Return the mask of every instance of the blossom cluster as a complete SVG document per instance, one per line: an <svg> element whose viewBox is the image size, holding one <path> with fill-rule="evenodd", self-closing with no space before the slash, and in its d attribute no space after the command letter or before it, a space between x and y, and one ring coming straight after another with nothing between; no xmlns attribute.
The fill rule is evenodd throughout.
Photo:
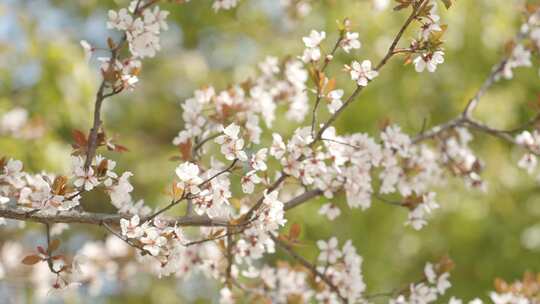
<svg viewBox="0 0 540 304"><path fill-rule="evenodd" d="M157 51L161 49L159 36L161 31L169 29L166 20L169 12L162 10L157 6L152 9L145 7L141 1L136 0L131 2L128 8L123 8L118 11L110 10L108 16L107 28L117 30L123 33L123 37L121 41L116 44L109 38L108 43L111 53L111 57L99 57L98 60L101 64L100 68L104 78L112 87L114 91L120 91L126 88L133 89L138 81L138 75L142 66L140 59L147 57L154 57ZM81 45L85 51L87 59L91 57L96 48L92 46L86 41L82 40ZM118 53L126 40L129 46L130 55L122 59L118 58Z"/></svg>
<svg viewBox="0 0 540 304"><path fill-rule="evenodd" d="M347 299L351 302L358 302L362 299L362 295L366 288L361 271L362 257L358 255L355 248L349 239L343 246L341 250L338 247L338 241L334 236L326 242L323 240L318 240L317 245L320 251L318 258L318 263L317 270L331 281L333 285L338 287L338 293ZM321 291L318 291L315 297L319 303L340 303L336 293L328 287Z"/></svg>
<svg viewBox="0 0 540 304"><path fill-rule="evenodd" d="M220 91L210 86L199 89L181 104L184 127L172 141L179 151L170 205L153 211L141 201L134 202L132 198L131 172L116 173L116 162L88 149L110 145L104 138L88 145L91 136L80 134L72 156L72 169L67 176L44 173L31 174L24 171L22 162L12 159L0 159L0 205L21 208L29 213L47 211L57 212L81 210L80 199L88 192L97 190L106 193L117 210L118 234L103 219L99 223L119 238L110 237L104 242L86 243L71 261L59 255L52 255L50 237L52 229L63 230L66 226L47 227L47 249L38 246L39 255L31 255L27 262L50 268L43 281L59 289L86 283L95 291L103 287L105 274L111 277L130 276L140 267L159 276L188 277L197 271L228 286L221 289L221 303L235 303L238 298L232 289L233 284L243 291L242 280L254 280L249 286L251 292L271 302L284 303L293 298L300 302L339 303L362 303L366 301L362 267L363 260L349 239L340 247L337 237L316 241L319 253L313 265L300 257L303 267L292 267L286 263L270 266L261 262L265 255L275 253L278 245L292 252L299 233L279 234L287 222L286 211L298 204L298 194L320 196L325 200L318 213L330 220L338 219L345 207L366 210L372 206L374 200L402 207L408 211L406 225L418 230L427 225L427 219L439 206L433 189L445 182L448 175L460 178L470 187L485 189L486 185L480 176L483 164L470 147L472 136L464 126L455 125L436 133L434 144L429 145L408 135L396 124L387 123L375 137L365 133L341 134L330 124L360 90L376 79L387 58L377 65L368 60L353 60L344 70L357 87L349 98L324 71L339 50L349 54L362 46L359 33L351 31L349 21L343 21L335 48L325 54L323 44L327 38L326 32L314 30L302 39L304 49L301 55L281 60L270 56L258 64L259 72L255 77ZM120 42L108 41L110 57L99 58L104 85L116 93L137 84L142 59L154 56L160 49L160 33L168 28L166 21L169 12L161 10L151 1L132 1L128 8L109 12L108 28L120 31L124 36ZM418 72L434 72L444 60L442 38L445 28L440 22L435 1L404 1L398 1L404 8L414 5L412 19L420 24L420 33L407 50L390 47L389 56L405 53ZM448 263L425 265L423 280L409 286L390 300L390 304L433 303L445 294L450 285ZM514 141L528 151L517 165L533 173L537 164L536 154L540 153L540 133L524 131ZM520 44L516 46L498 74L511 79L513 67L530 66L531 50ZM301 124L288 137L272 131L265 135L264 130L273 128L276 118L283 109L288 120ZM185 219L209 223L207 227L184 229L179 218L166 216L164 212L182 203L186 205ZM3 117L0 131L15 133L27 118L21 111ZM520 293L507 289L490 294L494 303L528 303ZM540 46L540 15L533 14L521 32ZM213 10L232 9L238 4L238 0L214 0ZM319 101L327 103L327 122L319 124L317 117ZM306 1L282 1L284 5L306 12ZM310 113L310 93L315 97L311 126L302 125ZM124 42L129 46L129 56L120 59L119 53ZM96 49L83 40L81 44L90 56ZM132 254L138 263L120 261ZM0 271L12 267L2 260ZM459 299L451 298L450 303L460 303ZM104 132L94 135L104 137Z"/></svg>
<svg viewBox="0 0 540 304"><path fill-rule="evenodd" d="M417 21L421 24L419 33L417 38L412 41L410 45L409 51L417 56L412 61L417 72L422 72L427 69L430 72L435 72L438 65L444 63L444 50L441 40L446 28L446 26L440 24L440 17L437 13L437 2L429 1L425 3L424 8L416 18Z"/></svg>
<svg viewBox="0 0 540 304"><path fill-rule="evenodd" d="M530 174L534 173L538 162L537 155L540 154L540 134L536 129L532 133L526 130L518 134L515 139L516 143L528 151L521 158L518 163L518 167L519 167L525 170Z"/></svg>
<svg viewBox="0 0 540 304"><path fill-rule="evenodd" d="M496 76L496 79L504 78L507 79L512 79L514 75L513 69L521 67L532 67L532 52L540 50L540 13L536 10L528 17L527 21L521 27L518 38L507 59L503 64ZM526 42L530 40L530 44Z"/></svg>
<svg viewBox="0 0 540 304"><path fill-rule="evenodd" d="M116 162L99 155L96 156L90 166L85 167L85 161L83 157L77 155L72 157L72 165L73 187L80 193L90 191L99 186L102 186L104 191L108 194L111 200L111 204L117 208L119 213L147 215L151 210L145 206L143 201L134 202L130 193L134 190L129 180L133 175L131 172L123 172L120 176L115 172Z"/></svg>
<svg viewBox="0 0 540 304"><path fill-rule="evenodd" d="M31 174L23 171L23 163L19 160L0 158L0 204L6 204L19 206L30 210L35 209L60 210L58 211L67 210L79 205L80 196L74 188L70 188L67 182L67 178L63 176L55 176L47 173Z"/></svg>
<svg viewBox="0 0 540 304"><path fill-rule="evenodd" d="M424 270L424 277L426 278L419 283L411 284L407 290L406 295L401 294L396 298L389 301L390 304L407 304L411 303L422 304L434 303L442 296L446 293L447 289L451 287L451 284L448 279L450 275L444 267L444 264L439 264L435 265L431 263L426 263Z"/></svg>

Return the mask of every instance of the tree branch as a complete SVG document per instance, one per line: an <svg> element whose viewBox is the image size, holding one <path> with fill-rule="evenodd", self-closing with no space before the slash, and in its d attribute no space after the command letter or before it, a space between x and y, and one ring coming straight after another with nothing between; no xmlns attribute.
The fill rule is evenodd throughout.
<svg viewBox="0 0 540 304"><path fill-rule="evenodd" d="M118 225L122 218L130 219L133 215L129 214L111 214L75 211L69 211L53 212L45 210L40 210L30 209L24 210L19 208L2 205L0 208L0 217L4 218L24 221L37 222L47 224L57 223L101 225L105 224L112 225ZM226 219L212 219L206 216L198 216L192 215L173 218L170 220L163 219L172 225L176 224L180 226L218 226L225 227L236 226L230 224ZM146 221L148 218L142 218L141 221Z"/></svg>

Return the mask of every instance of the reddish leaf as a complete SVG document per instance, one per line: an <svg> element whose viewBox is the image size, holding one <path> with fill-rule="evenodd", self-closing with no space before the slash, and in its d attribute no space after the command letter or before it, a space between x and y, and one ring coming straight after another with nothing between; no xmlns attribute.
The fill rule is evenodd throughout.
<svg viewBox="0 0 540 304"><path fill-rule="evenodd" d="M72 136L75 142L78 146L79 147L85 147L87 144L87 138L85 134L81 131L76 129L72 131Z"/></svg>
<svg viewBox="0 0 540 304"><path fill-rule="evenodd" d="M289 239L292 240L296 240L299 238L301 231L301 226L297 223L293 223L289 231Z"/></svg>
<svg viewBox="0 0 540 304"><path fill-rule="evenodd" d="M45 249L41 246L37 246L36 248L38 252L44 255L47 255L47 253Z"/></svg>
<svg viewBox="0 0 540 304"><path fill-rule="evenodd" d="M48 248L49 252L51 252L51 253L58 249L60 245L60 241L59 239L55 239L51 241Z"/></svg>
<svg viewBox="0 0 540 304"><path fill-rule="evenodd" d="M28 265L32 265L36 264L41 261L42 261L42 258L40 256L36 255L29 255L25 257L24 258L22 261L23 264Z"/></svg>
<svg viewBox="0 0 540 304"><path fill-rule="evenodd" d="M54 255L56 256L52 256L51 259L55 260L59 260L64 259L64 256L62 255Z"/></svg>
<svg viewBox="0 0 540 304"><path fill-rule="evenodd" d="M125 152L129 152L128 148L122 145L116 144L114 146L114 151L117 152L121 153Z"/></svg>
<svg viewBox="0 0 540 304"><path fill-rule="evenodd" d="M192 158L192 142L193 141L189 140L185 143L183 143L179 145L179 149L181 154L182 159L186 161Z"/></svg>

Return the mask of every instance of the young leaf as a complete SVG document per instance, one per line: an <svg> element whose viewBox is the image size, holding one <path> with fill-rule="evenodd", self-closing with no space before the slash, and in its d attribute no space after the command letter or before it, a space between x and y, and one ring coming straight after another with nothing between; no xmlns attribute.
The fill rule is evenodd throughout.
<svg viewBox="0 0 540 304"><path fill-rule="evenodd" d="M293 223L289 231L289 236L288 236L290 240L296 240L299 238L301 231L301 226L297 223Z"/></svg>
<svg viewBox="0 0 540 304"><path fill-rule="evenodd" d="M124 146L119 144L115 144L114 147L114 152L122 153L125 152L129 152L129 149L128 148Z"/></svg>
<svg viewBox="0 0 540 304"><path fill-rule="evenodd" d="M41 246L37 246L36 248L38 252L44 255L47 255L47 253L45 249Z"/></svg>
<svg viewBox="0 0 540 304"><path fill-rule="evenodd" d="M40 256L36 255L29 255L25 257L24 258L22 261L23 264L28 265L32 265L36 264L41 261L42 261L42 258Z"/></svg>
<svg viewBox="0 0 540 304"><path fill-rule="evenodd" d="M87 144L87 140L86 135L81 131L76 129L72 131L72 136L75 142L78 147L85 147Z"/></svg>
<svg viewBox="0 0 540 304"><path fill-rule="evenodd" d="M49 252L51 252L51 253L58 249L60 245L60 241L59 239L55 239L51 241L48 247Z"/></svg>

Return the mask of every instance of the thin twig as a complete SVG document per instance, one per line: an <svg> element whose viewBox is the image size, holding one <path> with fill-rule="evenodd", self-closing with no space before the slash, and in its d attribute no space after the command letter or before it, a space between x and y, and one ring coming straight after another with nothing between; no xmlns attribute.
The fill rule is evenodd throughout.
<svg viewBox="0 0 540 304"><path fill-rule="evenodd" d="M320 70L320 74L316 74L317 76L315 80L317 80L316 86L317 88L317 95L314 106L312 112L311 130L312 136L316 129L317 113L318 107L323 96L321 90L319 75L322 75L324 78L324 72L327 67L337 51L343 39L343 33L340 33L340 35L332 50L329 55L325 56L323 65ZM327 57L330 56L330 58Z"/></svg>
<svg viewBox="0 0 540 304"><path fill-rule="evenodd" d="M421 8L425 6L430 1L426 0L422 0L413 10L393 40L386 54L383 59L379 62L374 70L379 71L383 68L386 64L395 54L394 52L405 31L416 17ZM330 127L335 121L342 112L353 102L364 87L357 85L356 89L353 92L340 108L326 121L318 132L310 146L313 146L317 141L321 139L326 129Z"/></svg>
<svg viewBox="0 0 540 304"><path fill-rule="evenodd" d="M142 247L137 245L129 240L129 239L124 237L119 233L117 232L111 227L106 223L103 223L103 227L118 238L123 241L130 246L141 251L145 254L152 256L150 252Z"/></svg>

